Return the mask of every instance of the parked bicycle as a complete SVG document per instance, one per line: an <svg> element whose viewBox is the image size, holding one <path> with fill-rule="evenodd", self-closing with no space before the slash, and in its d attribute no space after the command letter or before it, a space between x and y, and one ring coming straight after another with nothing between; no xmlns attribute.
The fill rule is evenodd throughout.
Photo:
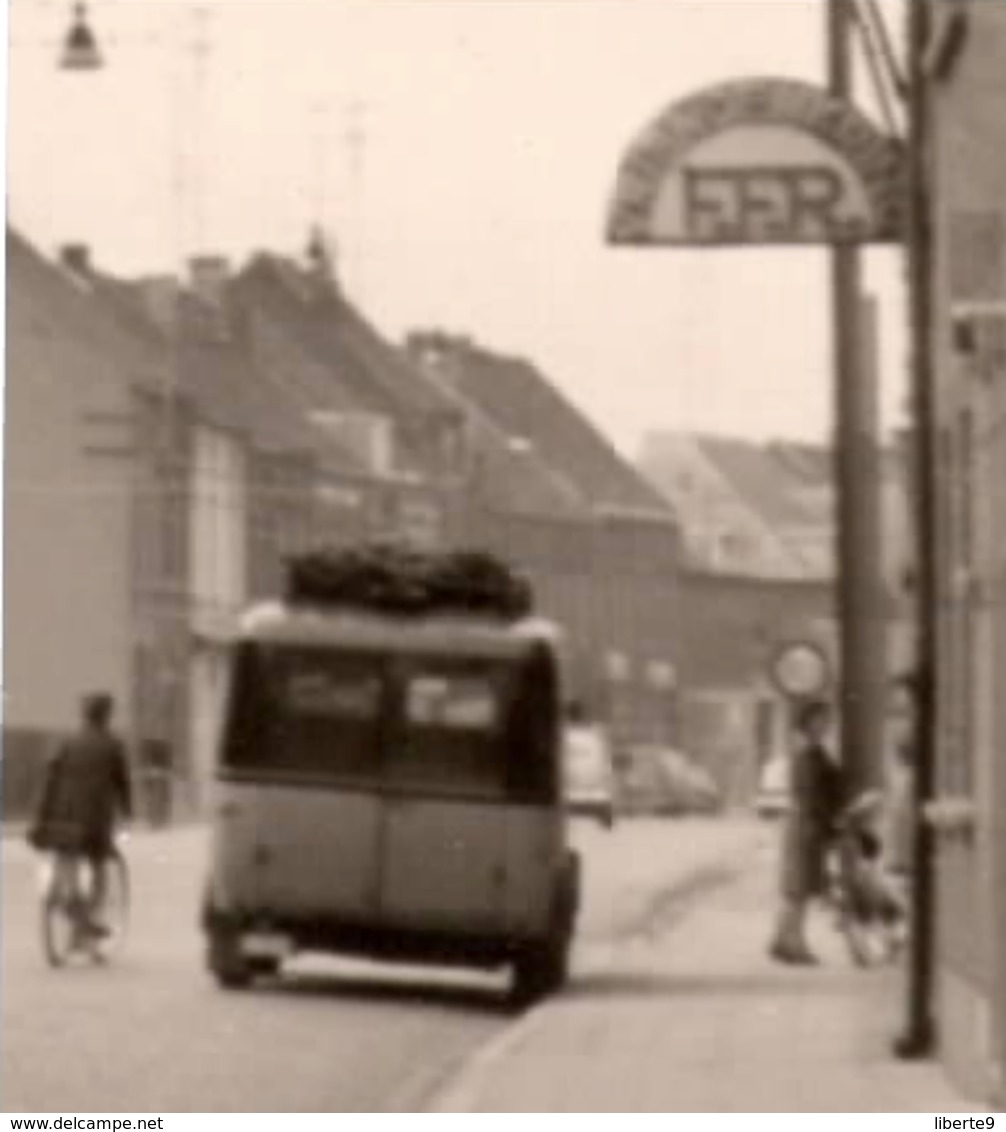
<svg viewBox="0 0 1006 1132"><path fill-rule="evenodd" d="M868 791L843 811L839 824L838 834L829 862L828 880L825 897L835 915L837 928L845 940L851 958L857 966L872 967L897 961L904 949L908 935L908 902L901 879L885 867L882 842L875 828L883 805L879 794Z"/></svg>
<svg viewBox="0 0 1006 1132"><path fill-rule="evenodd" d="M120 836L116 841L110 856L104 863L105 873L103 892L97 891L96 872L92 862L85 855L60 852L47 855L44 861L41 880L41 930L44 953L49 964L55 968L63 967L76 959L106 964L120 951L126 936L129 918L130 896L129 868L122 846L124 838Z"/></svg>

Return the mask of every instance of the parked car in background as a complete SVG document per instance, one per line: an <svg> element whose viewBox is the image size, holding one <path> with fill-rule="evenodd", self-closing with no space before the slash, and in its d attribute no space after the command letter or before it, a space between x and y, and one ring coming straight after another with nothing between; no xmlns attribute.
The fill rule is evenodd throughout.
<svg viewBox="0 0 1006 1132"><path fill-rule="evenodd" d="M660 744L641 744L626 749L620 758L619 795L621 811L628 814L671 816L715 813L722 805L720 792L710 773L682 752Z"/></svg>
<svg viewBox="0 0 1006 1132"><path fill-rule="evenodd" d="M780 817L787 812L790 806L791 783L790 778L790 761L784 756L776 756L768 761L763 767L755 800L755 810L759 816L768 819Z"/></svg>
<svg viewBox="0 0 1006 1132"><path fill-rule="evenodd" d="M564 769L566 806L569 813L593 817L608 829L614 825L616 813L616 779L610 746L601 728L590 725L567 726L565 731L563 765Z"/></svg>

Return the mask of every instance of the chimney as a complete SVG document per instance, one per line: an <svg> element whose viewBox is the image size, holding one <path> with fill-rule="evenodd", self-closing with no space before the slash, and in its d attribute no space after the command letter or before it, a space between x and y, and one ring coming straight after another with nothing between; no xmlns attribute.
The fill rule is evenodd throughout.
<svg viewBox="0 0 1006 1132"><path fill-rule="evenodd" d="M177 325L180 289L179 283L174 276L167 275L145 278L138 283L139 289L148 317L166 334L170 336L174 334Z"/></svg>
<svg viewBox="0 0 1006 1132"><path fill-rule="evenodd" d="M314 226L310 231L306 254L308 272L312 278L322 289L330 291L338 290L337 258L333 247L319 226Z"/></svg>
<svg viewBox="0 0 1006 1132"><path fill-rule="evenodd" d="M434 378L449 381L455 373L458 362L459 349L463 349L463 342L442 331L432 330L411 332L407 336L405 344L406 355L425 373Z"/></svg>
<svg viewBox="0 0 1006 1132"><path fill-rule="evenodd" d="M90 250L86 244L72 243L63 246L60 250L60 262L65 269L76 275L86 277L90 276L92 268Z"/></svg>
<svg viewBox="0 0 1006 1132"><path fill-rule="evenodd" d="M192 258L189 263L189 278L191 291L203 307L207 321L207 328L214 339L225 340L228 335L228 325L226 295L230 274L229 265L226 257L205 255Z"/></svg>
<svg viewBox="0 0 1006 1132"><path fill-rule="evenodd" d="M191 259L189 265L191 290L206 305L222 309L224 304L225 292L230 273L227 259L220 256L199 256Z"/></svg>

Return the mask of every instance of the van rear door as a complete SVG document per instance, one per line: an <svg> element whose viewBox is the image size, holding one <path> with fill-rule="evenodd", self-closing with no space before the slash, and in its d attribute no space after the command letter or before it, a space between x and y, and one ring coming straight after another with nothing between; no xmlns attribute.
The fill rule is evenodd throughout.
<svg viewBox="0 0 1006 1132"><path fill-rule="evenodd" d="M378 903L380 812L380 754L387 691L383 668L377 658L306 647L283 646L261 649L256 708L257 728L232 747L227 776L230 785L226 835L232 874L239 871L251 902L276 915L343 917L350 921L372 918Z"/></svg>
<svg viewBox="0 0 1006 1132"><path fill-rule="evenodd" d="M382 918L387 925L478 934L503 930L506 914L506 842L507 760L505 721L512 674L503 665L472 661L450 661L438 659L405 660L398 669L396 726L387 743L385 767L386 802L382 857Z"/></svg>

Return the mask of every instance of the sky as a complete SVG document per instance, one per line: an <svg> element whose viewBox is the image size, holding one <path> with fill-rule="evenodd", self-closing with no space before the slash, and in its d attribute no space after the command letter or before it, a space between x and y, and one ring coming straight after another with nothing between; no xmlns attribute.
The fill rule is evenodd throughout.
<svg viewBox="0 0 1006 1132"><path fill-rule="evenodd" d="M463 333L494 349L530 358L630 455L649 429L689 429L752 437L825 438L831 425L831 387L826 258L823 250L636 251L606 247L602 231L619 158L634 136L669 103L712 82L748 74L821 78L823 0L211 0L199 5L172 0L94 0L90 14L108 63L99 73L71 74L53 66L70 5L54 0L11 0L9 202L11 221L47 253L66 242L87 242L100 266L126 274L175 271L192 253L225 254L238 263L257 248L300 254L310 223L320 222L335 241L346 289L385 333L398 340L409 328L436 326ZM883 303L882 360L884 419L895 420L903 396L905 357L899 260L881 249L868 254L867 279ZM884 5L897 21L898 0Z"/></svg>

